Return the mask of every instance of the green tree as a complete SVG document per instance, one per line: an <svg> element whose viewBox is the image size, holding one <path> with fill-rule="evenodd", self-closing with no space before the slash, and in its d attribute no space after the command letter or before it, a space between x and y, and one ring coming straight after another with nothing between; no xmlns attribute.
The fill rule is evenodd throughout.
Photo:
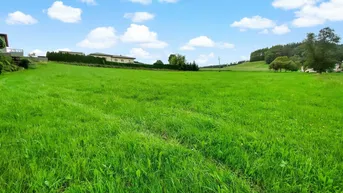
<svg viewBox="0 0 343 193"><path fill-rule="evenodd" d="M284 56L283 51L283 46L281 45L277 45L272 47L265 53L265 60L267 64L271 64L276 58L280 56Z"/></svg>
<svg viewBox="0 0 343 193"><path fill-rule="evenodd" d="M313 68L317 72L321 73L333 68L338 61L337 54L337 49L340 38L338 35L336 35L334 30L328 27L321 30L317 36L313 33L309 33L304 41L306 58L306 64L309 68Z"/></svg>
<svg viewBox="0 0 343 193"><path fill-rule="evenodd" d="M160 66L160 65L164 65L164 64L161 60L157 60L153 65Z"/></svg>
<svg viewBox="0 0 343 193"><path fill-rule="evenodd" d="M171 64L172 60L175 60L173 59L177 56L174 54L170 54L169 58L168 59L169 64Z"/></svg>
<svg viewBox="0 0 343 193"><path fill-rule="evenodd" d="M2 49L6 47L6 44L4 40L0 37L0 49Z"/></svg>
<svg viewBox="0 0 343 193"><path fill-rule="evenodd" d="M175 65L182 66L186 64L186 60L185 56L179 54L175 55L174 56L173 54L169 56L169 64L171 65Z"/></svg>

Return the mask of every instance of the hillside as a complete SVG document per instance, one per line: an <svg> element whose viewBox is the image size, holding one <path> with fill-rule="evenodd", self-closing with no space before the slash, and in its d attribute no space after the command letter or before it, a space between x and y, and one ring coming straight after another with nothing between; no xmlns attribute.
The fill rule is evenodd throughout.
<svg viewBox="0 0 343 193"><path fill-rule="evenodd" d="M269 71L269 66L263 61L258 61L256 62L248 62L232 66L230 66L222 68L201 68L202 71L211 71L215 70L226 71Z"/></svg>
<svg viewBox="0 0 343 193"><path fill-rule="evenodd" d="M343 137L342 129L343 105L342 74L323 74L251 72L233 72L227 73L205 72L156 71L97 68L50 63L32 70L0 75L0 192L185 192L343 192ZM239 68L247 70L266 69L262 63L248 63Z"/></svg>

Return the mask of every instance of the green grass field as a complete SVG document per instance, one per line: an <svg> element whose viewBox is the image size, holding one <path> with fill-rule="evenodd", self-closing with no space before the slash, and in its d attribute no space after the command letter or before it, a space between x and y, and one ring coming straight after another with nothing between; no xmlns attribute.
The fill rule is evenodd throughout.
<svg viewBox="0 0 343 193"><path fill-rule="evenodd" d="M343 192L343 74L321 74L257 72L178 72L94 68L50 63L33 70L23 71L0 76L0 192L195 192Z"/></svg>
<svg viewBox="0 0 343 193"><path fill-rule="evenodd" d="M269 71L269 66L263 61L260 61L256 62L248 62L241 64L238 65L221 68L203 68L200 70L207 71L243 71Z"/></svg>

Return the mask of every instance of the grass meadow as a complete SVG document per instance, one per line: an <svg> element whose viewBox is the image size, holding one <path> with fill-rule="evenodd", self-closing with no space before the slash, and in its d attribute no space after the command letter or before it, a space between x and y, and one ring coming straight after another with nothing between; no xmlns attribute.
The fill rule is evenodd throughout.
<svg viewBox="0 0 343 193"><path fill-rule="evenodd" d="M321 74L257 72L178 72L95 68L49 63L34 70L23 71L0 76L0 192L176 192L343 192L343 74Z"/></svg>

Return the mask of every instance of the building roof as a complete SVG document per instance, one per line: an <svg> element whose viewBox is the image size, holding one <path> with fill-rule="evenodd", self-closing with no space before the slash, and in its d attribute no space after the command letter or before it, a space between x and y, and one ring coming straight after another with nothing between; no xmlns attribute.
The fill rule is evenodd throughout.
<svg viewBox="0 0 343 193"><path fill-rule="evenodd" d="M9 47L8 37L7 34L1 34L0 32L0 37L3 37L5 41L6 45L6 47Z"/></svg>
<svg viewBox="0 0 343 193"><path fill-rule="evenodd" d="M116 58L131 59L135 59L137 58L125 56L119 55L114 55L102 53L92 53L88 55L93 56L103 56Z"/></svg>

